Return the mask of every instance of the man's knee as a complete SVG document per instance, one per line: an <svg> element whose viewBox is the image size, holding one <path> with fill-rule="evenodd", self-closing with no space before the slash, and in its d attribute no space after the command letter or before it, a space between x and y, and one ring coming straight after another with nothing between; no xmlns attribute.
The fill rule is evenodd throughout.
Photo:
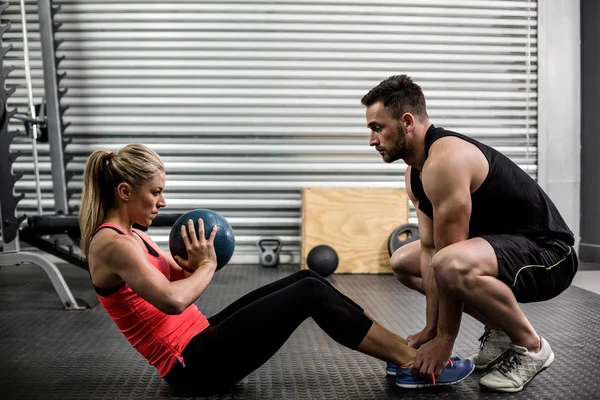
<svg viewBox="0 0 600 400"><path fill-rule="evenodd" d="M407 274L408 269L407 266L407 256L406 252L403 252L401 248L393 253L390 259L390 264L392 271L396 274Z"/></svg>
<svg viewBox="0 0 600 400"><path fill-rule="evenodd" d="M432 261L432 268L436 279L436 283L451 293L458 295L465 293L474 287L478 278L478 272L473 260L458 247L449 246L437 252Z"/></svg>
<svg viewBox="0 0 600 400"><path fill-rule="evenodd" d="M420 276L420 246L417 242L413 242L398 249L393 253L390 259L390 265L393 273L399 276L403 275Z"/></svg>

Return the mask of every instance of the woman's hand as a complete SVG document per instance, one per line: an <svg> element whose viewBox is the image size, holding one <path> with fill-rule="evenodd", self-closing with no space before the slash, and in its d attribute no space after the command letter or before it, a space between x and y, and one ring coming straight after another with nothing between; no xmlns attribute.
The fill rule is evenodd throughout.
<svg viewBox="0 0 600 400"><path fill-rule="evenodd" d="M217 231L216 226L212 228L209 238L205 239L203 219L198 220L199 231L196 235L193 221L190 219L188 222L188 230L183 224L181 227L181 236L185 244L188 255L187 261L178 256L174 256L175 261L184 269L192 272L199 268L211 268L216 270L217 262L214 246L214 241Z"/></svg>

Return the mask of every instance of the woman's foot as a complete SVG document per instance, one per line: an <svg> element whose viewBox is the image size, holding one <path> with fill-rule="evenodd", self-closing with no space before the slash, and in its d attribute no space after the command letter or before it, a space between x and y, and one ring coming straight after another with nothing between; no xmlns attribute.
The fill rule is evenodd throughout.
<svg viewBox="0 0 600 400"><path fill-rule="evenodd" d="M396 376L396 369L399 367L395 364L391 363L388 362L386 366L386 374L392 376ZM454 362L458 360L462 360L462 358L458 356L453 356L449 359Z"/></svg>
<svg viewBox="0 0 600 400"><path fill-rule="evenodd" d="M399 367L396 371L396 385L401 388L412 389L434 386L452 385L460 382L470 375L475 368L473 361L459 359L454 361L450 359L442 371L437 377L433 376L425 378L417 377L413 376L413 367Z"/></svg>

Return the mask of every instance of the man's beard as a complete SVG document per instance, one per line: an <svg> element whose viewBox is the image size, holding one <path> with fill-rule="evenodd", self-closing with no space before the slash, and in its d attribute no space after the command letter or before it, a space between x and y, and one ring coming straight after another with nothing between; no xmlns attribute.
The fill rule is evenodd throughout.
<svg viewBox="0 0 600 400"><path fill-rule="evenodd" d="M397 130L397 138L392 145L386 152L386 156L384 161L390 163L398 160L399 159L404 159L408 155L410 148L407 142L406 131L403 126L399 126Z"/></svg>

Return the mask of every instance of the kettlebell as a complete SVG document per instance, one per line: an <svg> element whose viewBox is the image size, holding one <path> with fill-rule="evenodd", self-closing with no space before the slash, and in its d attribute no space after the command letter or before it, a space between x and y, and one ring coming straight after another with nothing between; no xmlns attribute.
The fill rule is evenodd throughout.
<svg viewBox="0 0 600 400"><path fill-rule="evenodd" d="M276 237L264 237L266 238L261 238L257 241L257 245L259 252L259 261L262 266L268 268L276 267L279 263L279 255L281 250L282 244L281 240Z"/></svg>

